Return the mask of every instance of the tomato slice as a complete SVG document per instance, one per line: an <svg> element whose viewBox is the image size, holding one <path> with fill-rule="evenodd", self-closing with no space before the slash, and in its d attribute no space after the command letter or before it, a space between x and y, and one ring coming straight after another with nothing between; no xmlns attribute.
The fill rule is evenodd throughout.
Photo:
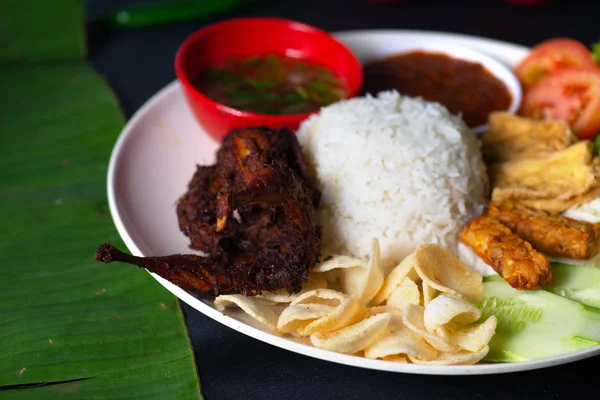
<svg viewBox="0 0 600 400"><path fill-rule="evenodd" d="M590 50L580 42L573 39L563 38L558 38L543 42L533 48L527 57L516 67L514 71L523 86L528 87L538 82L546 76L554 71L566 68L575 67L598 67L592 58Z"/></svg>
<svg viewBox="0 0 600 400"><path fill-rule="evenodd" d="M545 119L558 119L565 120L571 127L579 139L589 139L595 137L600 130L600 69L595 68L572 68L556 71L528 89L525 93L520 112L523 116Z"/></svg>

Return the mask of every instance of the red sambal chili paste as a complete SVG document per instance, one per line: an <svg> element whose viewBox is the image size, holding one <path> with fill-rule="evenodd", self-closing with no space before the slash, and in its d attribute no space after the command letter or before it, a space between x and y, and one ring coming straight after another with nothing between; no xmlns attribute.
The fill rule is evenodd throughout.
<svg viewBox="0 0 600 400"><path fill-rule="evenodd" d="M481 64L453 58L445 54L416 51L408 53L396 55L383 59L370 62L364 66L365 79L363 89L365 93L375 94L384 90L396 89L400 94L415 97L419 96L428 101L437 102L447 107L454 114L460 113L467 124L472 127L487 123L488 116L492 111L507 110L512 101L512 96L504 83L493 75Z"/></svg>

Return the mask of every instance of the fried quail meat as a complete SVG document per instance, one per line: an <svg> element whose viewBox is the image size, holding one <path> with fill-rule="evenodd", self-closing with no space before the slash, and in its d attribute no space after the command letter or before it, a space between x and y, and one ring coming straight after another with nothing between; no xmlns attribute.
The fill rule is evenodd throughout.
<svg viewBox="0 0 600 400"><path fill-rule="evenodd" d="M559 216L550 215L544 212L533 210L517 203L508 202L504 203L490 202L487 212L487 216L495 218L523 239L530 243L535 249L549 255L578 259L588 259L596 255L600 249L600 225Z"/></svg>
<svg viewBox="0 0 600 400"><path fill-rule="evenodd" d="M476 253L514 288L520 290L536 290L552 282L550 263L546 257L534 249L530 243L522 239L501 223L498 219L484 215L473 220L462 229L460 236L461 241L472 248Z"/></svg>
<svg viewBox="0 0 600 400"><path fill-rule="evenodd" d="M251 128L231 132L224 138L221 146L217 153L216 164L211 166L199 166L188 187L188 191L180 198L177 207L177 214L181 231L191 239L190 248L210 254L221 249L220 241L237 238L242 234L251 238L250 231L255 230L259 221L267 222L270 213L269 208L255 207L251 201L244 201L245 198L263 195L270 191L272 197L278 190L278 184L272 180L277 175L275 170L293 171L294 177L283 183L294 187L292 180L297 181L305 188L315 207L319 204L320 194L294 133L287 129L273 130L265 128ZM281 166L276 168L276 163Z"/></svg>
<svg viewBox="0 0 600 400"><path fill-rule="evenodd" d="M105 262L119 261L137 265L157 274L186 289L218 294L225 293L259 294L264 290L286 289L290 293L299 292L320 255L321 229L316 223L316 207L319 202L320 194L294 133L287 129L248 128L232 131L224 138L213 166L198 166L185 194L178 201L177 214L181 231L190 239L190 248L201 251L204 255L178 254L161 257L140 258L123 253L108 244L100 246L96 253L96 259Z"/></svg>

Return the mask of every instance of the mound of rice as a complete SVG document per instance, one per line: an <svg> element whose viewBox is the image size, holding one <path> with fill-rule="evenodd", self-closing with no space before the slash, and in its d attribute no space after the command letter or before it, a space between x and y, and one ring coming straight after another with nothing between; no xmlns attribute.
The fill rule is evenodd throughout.
<svg viewBox="0 0 600 400"><path fill-rule="evenodd" d="M396 91L381 92L377 97L367 96L339 102L322 109L319 115L315 115L303 122L298 133L298 138L319 182L323 195L318 217L323 227L323 251L365 257L369 252L372 238L377 237L380 241L383 263L389 267L400 261L420 244L429 243L439 244L456 253L459 233L463 225L483 211L489 186L477 139L460 117L452 115L444 106L419 99L400 96Z"/></svg>

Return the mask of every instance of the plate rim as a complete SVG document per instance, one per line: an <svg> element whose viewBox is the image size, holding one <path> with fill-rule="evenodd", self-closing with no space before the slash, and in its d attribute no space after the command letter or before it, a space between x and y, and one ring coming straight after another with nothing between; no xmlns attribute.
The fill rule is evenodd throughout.
<svg viewBox="0 0 600 400"><path fill-rule="evenodd" d="M343 354L316 348L261 330L229 316L217 310L191 294L157 275L146 271L175 296L206 316L242 334L271 345L306 356L334 363L368 369L399 373L426 375L478 375L501 374L546 368L586 359L600 354L600 345L587 349L543 359L511 363L498 363L467 365L451 365L411 364L397 363L381 360L373 360L362 357ZM122 129L111 151L107 174L107 196L111 216L121 238L131 253L138 256L145 256L130 234L118 205L115 182L121 155L127 141L133 137L134 126L141 120L165 97L176 96L181 87L178 81L174 79L148 99L133 115ZM331 33L341 41L350 40L363 36L421 36L444 40L474 41L482 45L496 46L515 51L524 52L530 49L521 45L489 38L441 31L419 30L372 29L368 30L348 30Z"/></svg>

